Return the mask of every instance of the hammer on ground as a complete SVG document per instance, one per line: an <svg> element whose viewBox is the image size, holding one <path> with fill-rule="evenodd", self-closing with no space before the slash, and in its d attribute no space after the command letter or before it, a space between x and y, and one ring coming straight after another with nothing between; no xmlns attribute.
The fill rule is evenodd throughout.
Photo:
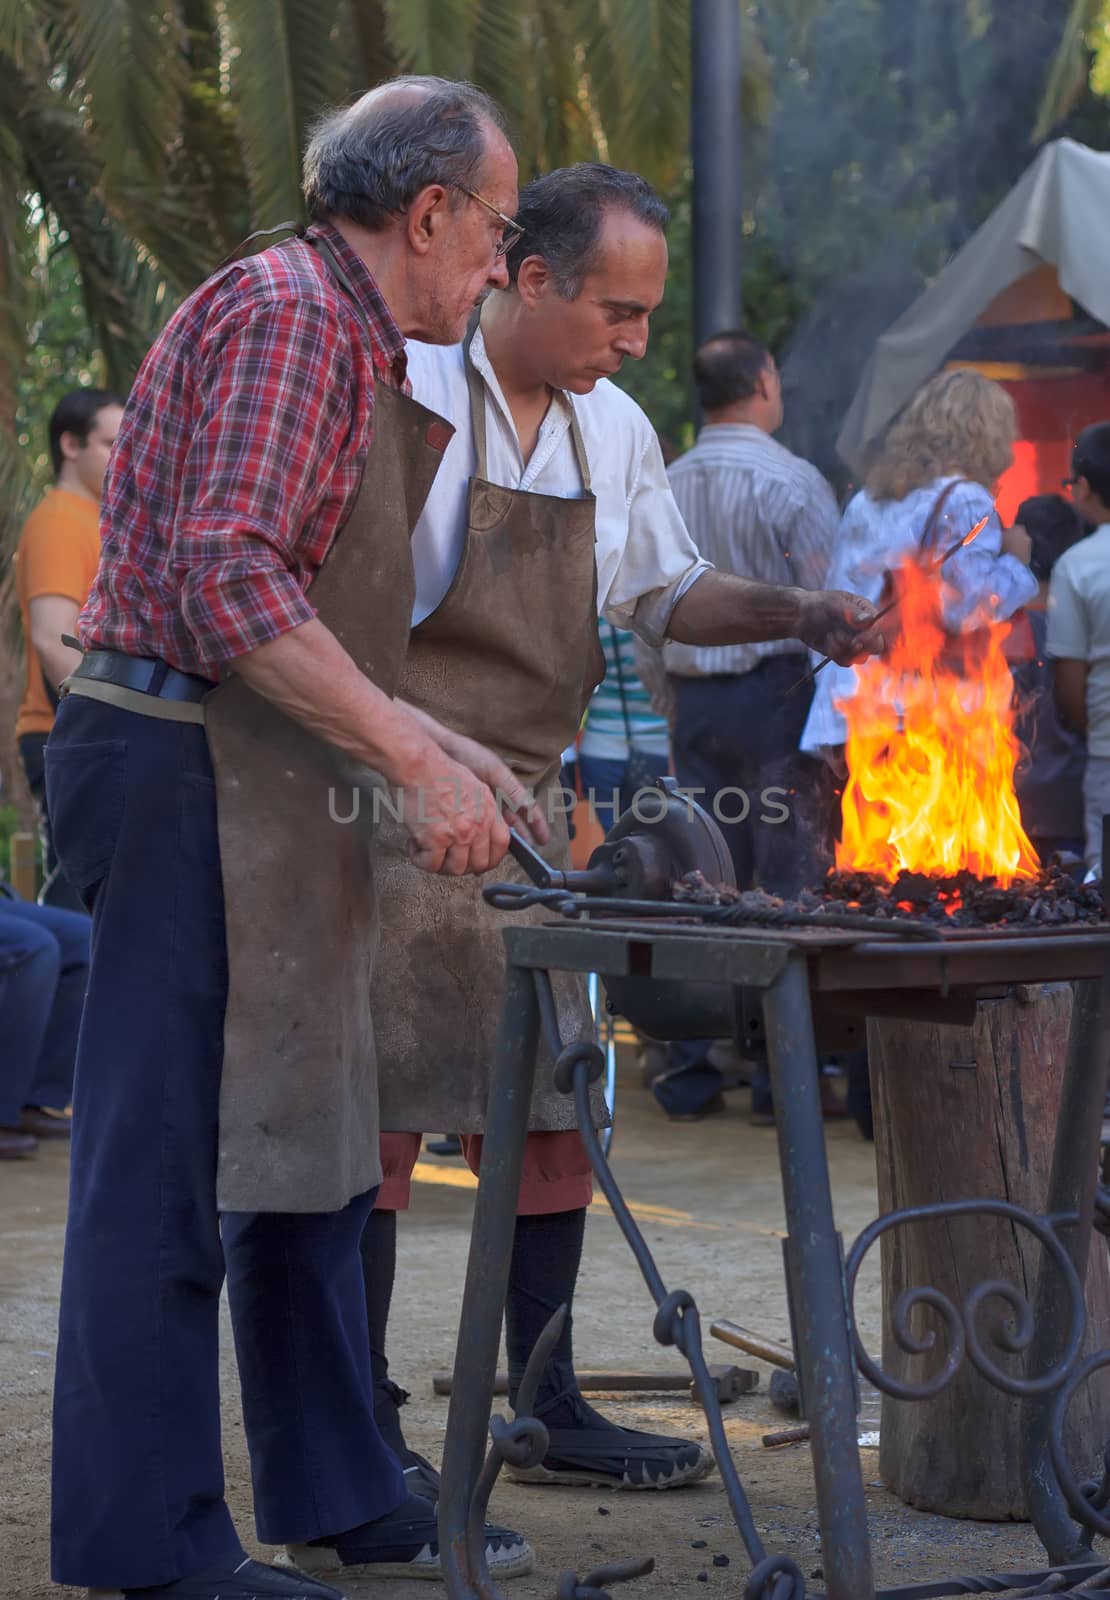
<svg viewBox="0 0 1110 1600"><path fill-rule="evenodd" d="M695 1401L701 1403L695 1385L684 1373L605 1372L584 1372L577 1375L580 1389L585 1393L618 1392L688 1392ZM758 1388L759 1375L756 1370L730 1365L713 1364L709 1369L714 1394L719 1403L726 1404ZM450 1395L452 1388L452 1374L438 1371L433 1376L433 1392L437 1395ZM503 1396L508 1394L508 1374L499 1371L495 1378L493 1395Z"/></svg>

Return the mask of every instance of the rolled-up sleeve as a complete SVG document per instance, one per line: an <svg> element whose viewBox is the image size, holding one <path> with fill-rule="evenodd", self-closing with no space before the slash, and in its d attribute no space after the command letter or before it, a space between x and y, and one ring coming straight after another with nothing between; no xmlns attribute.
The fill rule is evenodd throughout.
<svg viewBox="0 0 1110 1600"><path fill-rule="evenodd" d="M349 349L333 316L320 304L282 300L231 311L212 325L200 354L199 404L189 448L174 531L173 560L180 587L182 615L203 660L215 667L239 657L314 617L315 612L305 595L297 538L326 497L339 454L350 432L352 379Z"/></svg>
<svg viewBox="0 0 1110 1600"><path fill-rule="evenodd" d="M599 597L602 614L617 626L632 630L650 647L662 645L671 615L679 600L711 565L701 558L686 527L670 487L657 438L650 427L645 427L645 436L630 489L628 501L628 535L613 572L598 575L608 581Z"/></svg>

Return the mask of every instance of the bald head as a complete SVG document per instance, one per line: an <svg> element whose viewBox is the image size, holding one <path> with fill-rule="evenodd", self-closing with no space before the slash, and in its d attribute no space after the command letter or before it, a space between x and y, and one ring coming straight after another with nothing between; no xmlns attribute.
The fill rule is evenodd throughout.
<svg viewBox="0 0 1110 1600"><path fill-rule="evenodd" d="M430 76L399 77L369 91L351 105L328 113L316 124L304 155L303 192L312 219L346 218L373 233L396 221L423 190L436 183L457 192L475 187L488 154L508 148L501 111L487 95L471 85Z"/></svg>

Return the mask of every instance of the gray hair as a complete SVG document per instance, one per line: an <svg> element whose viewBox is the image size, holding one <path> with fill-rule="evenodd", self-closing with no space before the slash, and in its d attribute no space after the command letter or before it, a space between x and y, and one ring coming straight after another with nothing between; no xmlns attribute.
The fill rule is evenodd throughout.
<svg viewBox="0 0 1110 1600"><path fill-rule="evenodd" d="M504 117L495 102L476 86L432 76L410 75L396 78L348 106L327 112L315 123L304 155L302 186L308 214L314 221L340 215L372 231L381 231L429 184L472 187L484 160L489 125L505 132ZM398 92L408 89L423 90L422 94Z"/></svg>
<svg viewBox="0 0 1110 1600"><path fill-rule="evenodd" d="M524 231L506 257L510 280L515 284L522 261L535 255L543 258L550 271L557 291L563 299L572 300L579 294L583 280L596 265L604 217L608 210L624 210L648 226L664 233L669 219L668 208L644 177L600 163L584 162L536 178L521 190L516 220Z"/></svg>

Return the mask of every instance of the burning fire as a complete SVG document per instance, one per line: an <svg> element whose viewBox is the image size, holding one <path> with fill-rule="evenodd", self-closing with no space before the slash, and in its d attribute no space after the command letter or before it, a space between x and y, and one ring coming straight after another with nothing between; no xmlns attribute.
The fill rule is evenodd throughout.
<svg viewBox="0 0 1110 1600"><path fill-rule="evenodd" d="M1038 875L1038 857L1022 827L1012 778L1020 750L1012 728L1012 677L1003 649L1011 624L973 618L973 631L956 637L944 632L941 613L946 589L936 566L909 560L894 577L900 612L900 631L891 652L858 665L856 693L836 703L848 722L846 754L849 773L842 799L842 839L836 850L836 868L869 872L891 882L902 869L944 879L965 870L979 877L995 877L1002 886Z"/></svg>

